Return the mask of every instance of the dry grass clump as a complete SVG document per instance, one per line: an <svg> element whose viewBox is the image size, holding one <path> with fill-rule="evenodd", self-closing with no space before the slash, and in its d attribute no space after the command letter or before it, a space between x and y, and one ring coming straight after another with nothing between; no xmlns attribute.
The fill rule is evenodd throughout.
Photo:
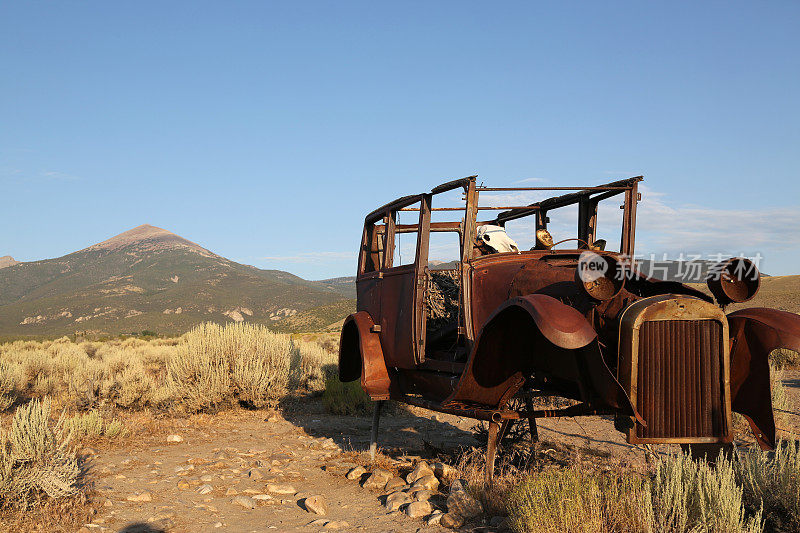
<svg viewBox="0 0 800 533"><path fill-rule="evenodd" d="M110 438L123 437L127 435L128 431L124 424L119 420L114 418L109 421L105 420L96 409L85 413L80 413L64 419L63 424L64 429L70 434L73 439L78 439L98 437L105 437Z"/></svg>
<svg viewBox="0 0 800 533"><path fill-rule="evenodd" d="M75 452L70 446L70 435L64 428L61 420L53 424L50 419L51 403L48 398L41 401L34 400L18 408L13 417L9 432L0 427L0 506L5 507L13 506L25 508L47 497L55 499L72 496L79 491L81 471Z"/></svg>
<svg viewBox="0 0 800 533"><path fill-rule="evenodd" d="M687 455L671 455L659 459L652 477L641 476L631 472L623 473L596 472L577 465L561 470L551 470L526 476L509 494L507 504L512 526L518 531L611 532L683 532L688 531L709 532L755 532L763 530L760 507L754 508L745 505L743 487L737 483L736 466L721 455L714 466L693 460Z"/></svg>
<svg viewBox="0 0 800 533"><path fill-rule="evenodd" d="M774 452L765 453L757 451L741 454L737 465L738 478L745 490L745 498L750 507L764 506L767 523L775 530L800 531L800 441L779 441Z"/></svg>
<svg viewBox="0 0 800 533"><path fill-rule="evenodd" d="M780 348L772 351L769 356L771 364L779 368L782 368L788 366L800 366L800 353L787 349Z"/></svg>

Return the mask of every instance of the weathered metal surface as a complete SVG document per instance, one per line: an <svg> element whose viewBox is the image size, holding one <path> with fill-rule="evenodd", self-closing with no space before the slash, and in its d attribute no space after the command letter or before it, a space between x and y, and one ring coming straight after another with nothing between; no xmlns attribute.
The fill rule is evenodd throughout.
<svg viewBox="0 0 800 533"><path fill-rule="evenodd" d="M478 188L474 176L442 184L428 193L402 197L370 213L365 220L357 273L357 312L344 323L340 353L340 375L343 380L359 379L373 399L389 399L497 423L493 436L499 439L504 421L527 417L534 429L536 417L613 413L631 442L717 443L731 441L731 409L746 414L762 446L774 445L774 425L769 398L768 351L777 346L800 347L800 317L768 309L742 311L726 316L710 296L681 284L642 277L631 265L624 270L625 254L633 254L639 177L579 190L498 213L493 220L477 222L481 192L540 190L548 188ZM534 250L489 255L475 243L478 225L497 225L530 216L533 235L546 233L551 211L577 205L577 237L561 240L575 244L537 245ZM451 270L459 308L431 314L426 293L431 284L428 261L430 232L456 232L460 242L459 259ZM605 242L596 241L598 203L621 196L623 211L619 252L605 251ZM554 411L508 408L508 401L525 386L583 402L571 409ZM740 282L729 269L717 288L711 283L719 305L751 297L759 287L749 279ZM610 265L599 282L586 281L577 274L580 255L590 249ZM417 234L414 262L399 267L392 263L397 234ZM436 206L440 193L462 189L462 207ZM408 210L420 213L416 224L397 224L397 212ZM449 212L454 218L442 222Z"/></svg>
<svg viewBox="0 0 800 533"><path fill-rule="evenodd" d="M745 258L731 258L709 269L709 276L707 280L707 285L719 304L724 306L735 302L740 303L752 299L758 291L760 286L760 275L753 262Z"/></svg>
<svg viewBox="0 0 800 533"><path fill-rule="evenodd" d="M731 333L731 381L732 409L741 414L747 419L760 446L765 449L775 447L775 425L772 407L770 379L769 355L772 350L782 347L800 352L800 316L784 311L762 308L750 308L727 314Z"/></svg>
<svg viewBox="0 0 800 533"><path fill-rule="evenodd" d="M639 300L625 309L620 320L618 375L623 386L648 424L647 429L638 424L628 431L628 442L673 442L694 443L727 442L731 441L730 381L727 320L720 308L706 301L688 296L660 295Z"/></svg>
<svg viewBox="0 0 800 533"><path fill-rule="evenodd" d="M392 383L385 361L378 333L374 331L374 324L368 313L362 311L349 316L345 321L340 341L339 362L339 376L341 381L353 381L360 378L362 387L372 400L382 400L389 399L391 395Z"/></svg>

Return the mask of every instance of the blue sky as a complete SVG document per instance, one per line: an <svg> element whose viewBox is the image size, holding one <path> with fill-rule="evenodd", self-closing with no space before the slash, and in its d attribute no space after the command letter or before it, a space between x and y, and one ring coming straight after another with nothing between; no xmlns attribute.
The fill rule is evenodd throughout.
<svg viewBox="0 0 800 533"><path fill-rule="evenodd" d="M591 185L642 173L646 178L637 240L640 252L762 253L762 270L774 274L800 273L800 4L793 2L395 2L4 2L0 11L0 254L27 261L63 255L143 223L164 227L231 259L265 268L279 268L313 279L352 274L363 216L378 205L401 195L425 191L445 180L477 173L487 185L504 186L526 179L549 185Z"/></svg>

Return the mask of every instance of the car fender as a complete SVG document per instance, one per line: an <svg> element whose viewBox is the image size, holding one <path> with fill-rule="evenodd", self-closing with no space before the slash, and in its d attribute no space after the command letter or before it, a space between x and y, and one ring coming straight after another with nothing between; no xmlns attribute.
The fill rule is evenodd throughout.
<svg viewBox="0 0 800 533"><path fill-rule="evenodd" d="M577 396L586 401L620 410L644 422L634 408L624 390L611 373L603 360L594 329L580 312L547 295L533 294L509 299L493 312L480 331L468 360L465 370L454 391L444 404L475 403L501 409L524 383L526 373L539 371L574 385Z"/></svg>
<svg viewBox="0 0 800 533"><path fill-rule="evenodd" d="M771 394L769 356L770 352L778 348L785 348L800 352L800 316L789 312L764 308L749 308L727 314L731 340L731 367L730 384L732 403L732 410L741 414L747 419L756 438L762 449L770 449L775 447L775 426Z"/></svg>
<svg viewBox="0 0 800 533"><path fill-rule="evenodd" d="M385 362L379 334L375 329L375 324L368 312L361 311L348 316L344 322L340 339L339 358L339 379L343 382L353 381L360 379L362 387L372 400L385 400L390 398L390 390L392 386L392 381Z"/></svg>

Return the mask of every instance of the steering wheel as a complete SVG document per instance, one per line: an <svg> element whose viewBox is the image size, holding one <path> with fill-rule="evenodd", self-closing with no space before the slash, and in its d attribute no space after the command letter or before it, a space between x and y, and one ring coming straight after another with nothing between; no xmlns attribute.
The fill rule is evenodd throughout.
<svg viewBox="0 0 800 533"><path fill-rule="evenodd" d="M562 243L569 241L578 241L586 246L587 249L591 250L591 248L587 242L579 238L567 238L554 243L551 247L550 249L552 249L556 246Z"/></svg>

